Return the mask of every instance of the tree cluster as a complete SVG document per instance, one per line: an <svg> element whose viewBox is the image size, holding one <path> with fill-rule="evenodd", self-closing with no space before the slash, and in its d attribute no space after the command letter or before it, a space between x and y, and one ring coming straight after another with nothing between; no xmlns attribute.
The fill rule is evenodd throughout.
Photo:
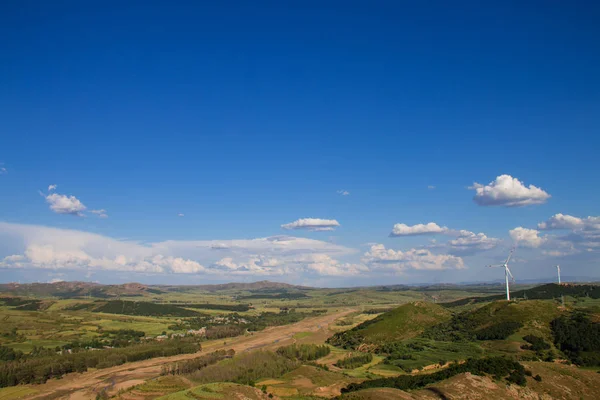
<svg viewBox="0 0 600 400"><path fill-rule="evenodd" d="M200 346L195 342L183 340L173 340L165 342L151 342L132 346L124 348L95 351L82 350L77 352L59 354L47 349L40 355L33 354L21 356L20 358L0 363L0 387L14 386L19 384L42 383L52 378L58 378L70 372L84 372L89 368L105 368L130 362L138 361L156 357L169 356L186 353L193 353L199 350Z"/></svg>
<svg viewBox="0 0 600 400"><path fill-rule="evenodd" d="M502 340L507 339L511 335L518 331L523 325L519 322L515 321L503 321L485 328L477 330L474 333L477 340Z"/></svg>
<svg viewBox="0 0 600 400"><path fill-rule="evenodd" d="M189 378L198 383L223 382L232 382L253 385L257 380L267 378L276 378L300 366L299 361L291 359L269 351L256 351L241 354L230 359L224 360L216 364L205 367L188 375Z"/></svg>
<svg viewBox="0 0 600 400"><path fill-rule="evenodd" d="M233 357L236 352L232 349L228 350L220 350L192 359L178 362L168 365L162 367L161 371L161 375L176 375L189 374L216 363L224 359Z"/></svg>
<svg viewBox="0 0 600 400"><path fill-rule="evenodd" d="M361 353L349 356L343 359L338 360L335 365L340 368L345 369L352 369L357 368L365 364L370 363L373 359L373 355L370 353Z"/></svg>
<svg viewBox="0 0 600 400"><path fill-rule="evenodd" d="M521 348L525 350L529 350L537 352L551 349L551 345L548 343L541 337L534 335L527 335L522 338L529 344L527 345L522 345Z"/></svg>
<svg viewBox="0 0 600 400"><path fill-rule="evenodd" d="M186 309L182 307L168 304L161 304L142 301L112 300L108 301L97 301L93 303L83 303L72 306L68 310L89 310L95 312L100 312L114 314L145 316L160 316L189 317L200 315L195 311Z"/></svg>
<svg viewBox="0 0 600 400"><path fill-rule="evenodd" d="M585 314L580 312L576 312L568 316L562 316L556 319L551 322L551 327L554 337L554 342L557 348L561 350L569 359L572 363L583 366L600 366L600 323L594 322Z"/></svg>
<svg viewBox="0 0 600 400"><path fill-rule="evenodd" d="M320 358L325 356L329 354L331 350L328 345L304 344L292 344L292 345L281 347L276 350L276 353L289 358L296 359L303 361L312 361Z"/></svg>
<svg viewBox="0 0 600 400"><path fill-rule="evenodd" d="M389 387L404 390L418 389L430 384L444 380L461 373L469 372L476 375L490 375L497 380L504 379L508 382L524 386L526 385L526 370L521 364L513 360L501 357L490 357L479 359L470 359L462 364L453 364L447 368L431 374L413 375L401 375L397 377L368 380L361 383L352 383L347 387L342 389L342 393L345 393L370 388Z"/></svg>

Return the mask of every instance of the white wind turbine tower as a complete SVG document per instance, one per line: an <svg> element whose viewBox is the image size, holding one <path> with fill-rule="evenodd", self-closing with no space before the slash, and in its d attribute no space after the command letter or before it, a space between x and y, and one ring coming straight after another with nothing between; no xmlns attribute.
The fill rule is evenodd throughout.
<svg viewBox="0 0 600 400"><path fill-rule="evenodd" d="M506 298L509 302L510 300L509 279L509 275L513 282L515 281L515 280L513 276L508 267L508 264L513 254L514 250L514 248L512 248L510 252L508 257L504 263L500 265L490 265L487 267L501 267L505 269L505 276L506 294Z"/></svg>
<svg viewBox="0 0 600 400"><path fill-rule="evenodd" d="M561 282L560 269L560 266L558 265L556 265L557 270L558 274L558 283L560 286Z"/></svg>

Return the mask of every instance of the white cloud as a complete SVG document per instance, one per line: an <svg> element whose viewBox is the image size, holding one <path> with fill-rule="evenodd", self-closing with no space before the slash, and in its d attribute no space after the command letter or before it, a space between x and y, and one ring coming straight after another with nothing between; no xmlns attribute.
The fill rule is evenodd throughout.
<svg viewBox="0 0 600 400"><path fill-rule="evenodd" d="M337 193L343 196L347 196L350 195L350 192L346 190L338 190Z"/></svg>
<svg viewBox="0 0 600 400"><path fill-rule="evenodd" d="M253 275L276 276L304 273L319 275L347 275L360 268L333 259L333 256L345 256L356 253L354 249L318 240L285 236L236 240L170 241L143 244L131 241L119 240L87 232L30 225L13 224L0 222L0 243L21 243L20 247L9 249L10 255L0 259L0 268L34 268L52 270L71 270L92 271L99 270L164 274L211 274L226 277L230 275Z"/></svg>
<svg viewBox="0 0 600 400"><path fill-rule="evenodd" d="M45 197L46 201L50 206L50 209L56 213L61 214L67 214L79 216L83 216L82 211L86 210L86 208L81 201L74 196L68 196L55 193L51 193Z"/></svg>
<svg viewBox="0 0 600 400"><path fill-rule="evenodd" d="M49 192L54 190L58 187L57 186L56 184L52 184L48 186L48 190Z"/></svg>
<svg viewBox="0 0 600 400"><path fill-rule="evenodd" d="M450 253L454 254L469 255L477 252L490 250L494 248L499 244L500 240L495 238L491 238L482 233L476 234L472 232L464 230L460 230L459 233L459 237L446 243Z"/></svg>
<svg viewBox="0 0 600 400"><path fill-rule="evenodd" d="M8 172L6 168L2 166L1 162L0 165L0 175L7 174Z"/></svg>
<svg viewBox="0 0 600 400"><path fill-rule="evenodd" d="M287 230L304 229L312 231L331 231L340 226L339 222L335 220L331 219L307 218L302 218L290 223L285 224L281 225L282 228Z"/></svg>
<svg viewBox="0 0 600 400"><path fill-rule="evenodd" d="M364 254L362 261L373 269L380 268L401 272L410 269L423 270L465 269L463 258L457 256L446 254L434 254L428 250L424 249L411 249L405 252L388 249L382 244L372 245L369 251Z"/></svg>
<svg viewBox="0 0 600 400"><path fill-rule="evenodd" d="M600 230L600 217L588 217L584 219L559 213L556 214L546 221L538 224L538 229L543 230L557 230L562 229L575 230L579 229L596 230Z"/></svg>
<svg viewBox="0 0 600 400"><path fill-rule="evenodd" d="M446 227L441 227L435 223L431 222L426 224L418 224L411 226L401 223L395 224L391 233L390 234L391 237L402 236L413 236L418 235L435 234L446 233L450 230Z"/></svg>
<svg viewBox="0 0 600 400"><path fill-rule="evenodd" d="M427 247L435 249L444 249L454 255L471 255L478 252L485 251L495 248L500 243L499 239L487 237L484 233L476 233L466 230L456 230L431 222L426 224L418 224L411 226L399 223L394 225L393 230L389 236L396 237L439 234L456 238L444 243L439 243L435 240L431 241L432 245Z"/></svg>
<svg viewBox="0 0 600 400"><path fill-rule="evenodd" d="M579 253L579 251L573 249L571 250L562 251L558 250L543 250L541 254L552 257L563 257Z"/></svg>
<svg viewBox="0 0 600 400"><path fill-rule="evenodd" d="M426 187L430 190L432 190L436 189L436 186L432 185L428 185L428 187Z"/></svg>
<svg viewBox="0 0 600 400"><path fill-rule="evenodd" d="M543 204L551 197L547 192L533 185L526 186L516 178L509 175L501 175L487 185L475 183L468 189L474 189L476 193L473 199L479 206L495 206L518 207L530 205Z"/></svg>
<svg viewBox="0 0 600 400"><path fill-rule="evenodd" d="M185 214L181 213L176 214L179 216L177 217L184 217L184 215Z"/></svg>
<svg viewBox="0 0 600 400"><path fill-rule="evenodd" d="M525 247L538 248L548 240L548 238L539 236L539 231L535 229L531 229L520 227L510 230L509 233L510 237L515 241L517 245Z"/></svg>
<svg viewBox="0 0 600 400"><path fill-rule="evenodd" d="M96 215L100 218L108 218L108 216L106 210L102 209L98 209L100 210L91 210L90 212Z"/></svg>
<svg viewBox="0 0 600 400"><path fill-rule="evenodd" d="M351 276L370 271L368 267L361 264L343 263L333 258L326 254L305 254L287 260L288 263L294 265L302 267L306 273L329 276Z"/></svg>

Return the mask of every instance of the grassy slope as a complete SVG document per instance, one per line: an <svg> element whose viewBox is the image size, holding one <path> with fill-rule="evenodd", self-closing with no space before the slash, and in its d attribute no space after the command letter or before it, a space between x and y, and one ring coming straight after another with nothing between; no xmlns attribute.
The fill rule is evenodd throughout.
<svg viewBox="0 0 600 400"><path fill-rule="evenodd" d="M543 379L540 383L528 376L527 380L527 387L508 385L504 382L496 382L488 377L482 377L469 374L461 374L423 389L408 393L400 390L387 388L362 390L342 396L342 400L409 399L438 399L442 398L455 399L505 399L528 398L577 399L592 400L600 398L600 377L597 373L580 369L575 367L552 363L533 362L523 364L531 370L534 376L539 374Z"/></svg>
<svg viewBox="0 0 600 400"><path fill-rule="evenodd" d="M157 398L160 400L178 400L201 399L235 399L258 400L264 400L268 399L268 396L257 389L249 386L232 383L210 383L182 391L177 392L160 397Z"/></svg>
<svg viewBox="0 0 600 400"><path fill-rule="evenodd" d="M312 366L304 365L275 379L268 379L257 382L256 386L260 388L263 384L267 386L267 391L279 396L308 395L319 395L324 396L338 394L340 389L351 383L361 381L340 373L327 371Z"/></svg>
<svg viewBox="0 0 600 400"><path fill-rule="evenodd" d="M420 334L425 328L450 319L450 313L442 307L432 303L420 302L415 302L403 305L378 317L377 321L360 330L366 341L370 343L378 343L394 341L412 338Z"/></svg>
<svg viewBox="0 0 600 400"><path fill-rule="evenodd" d="M448 320L451 318L451 312L440 306L432 303L422 302L415 302L405 304L395 309L380 315L374 319L361 324L351 330L344 333L344 335L357 336L361 338L362 343L378 345L412 338L417 336L422 333L425 329Z"/></svg>

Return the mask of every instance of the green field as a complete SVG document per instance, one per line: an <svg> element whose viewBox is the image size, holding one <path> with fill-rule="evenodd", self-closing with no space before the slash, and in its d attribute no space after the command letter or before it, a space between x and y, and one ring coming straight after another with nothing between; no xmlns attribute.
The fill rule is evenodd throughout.
<svg viewBox="0 0 600 400"><path fill-rule="evenodd" d="M581 336L582 348L564 351L565 340L558 344L552 324L563 316L563 331L585 320L585 330L595 329L600 322L600 305L595 289L570 287L564 302L556 297L558 286L524 287L522 293L549 299L492 300L490 296L499 296L500 287L487 285L413 288L404 286L338 289L315 289L260 282L253 284L221 285L217 288L206 286L168 286L152 287L136 284L106 286L64 283L55 287L46 284L22 285L10 290L0 284L0 344L4 357L22 357L33 362L40 356L57 363L69 348L78 351L109 351L116 357L126 353L138 358L135 346L158 345L173 348L181 335L191 335L181 340L189 347L215 337L222 345L231 336L251 337L267 327L295 323L304 319L345 310L351 311L327 326L325 331L301 331L288 336L285 351L256 350L226 357L191 372L157 377L110 395L122 400L162 398L167 399L203 399L226 398L268 399L270 394L288 400L327 398L339 395L342 388L355 383L433 374L470 359L499 356L522 362L533 362L534 369L550 374L551 369L537 368L545 360L566 359L584 363L584 367L572 371L587 371L585 384L593 391L598 377L594 336L576 331L567 334ZM0 400L26 398L36 393L36 384L0 388ZM347 399L374 398L378 395L397 396L404 392L389 388L363 390L344 395ZM441 380L451 393L453 381L464 382L460 375ZM101 358L102 368L128 361ZM533 387L541 384L528 375L527 384ZM318 349L328 339L329 349ZM556 369L566 376L568 369ZM536 350L530 343L539 343ZM583 313L580 319L572 317Z"/></svg>

